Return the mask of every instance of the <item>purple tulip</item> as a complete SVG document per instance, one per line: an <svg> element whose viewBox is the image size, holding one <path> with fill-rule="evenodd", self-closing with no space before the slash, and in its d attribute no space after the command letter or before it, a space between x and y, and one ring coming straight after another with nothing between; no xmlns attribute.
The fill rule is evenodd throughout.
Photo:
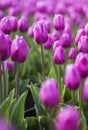
<svg viewBox="0 0 88 130"><path fill-rule="evenodd" d="M62 31L65 27L64 19L63 15L59 14L56 14L54 18L54 28L58 31Z"/></svg>
<svg viewBox="0 0 88 130"><path fill-rule="evenodd" d="M57 47L62 46L62 42L59 40L58 40L54 42L53 47L53 51L54 53Z"/></svg>
<svg viewBox="0 0 88 130"><path fill-rule="evenodd" d="M83 96L84 102L85 100L88 104L88 80L87 78L84 84L83 91Z"/></svg>
<svg viewBox="0 0 88 130"><path fill-rule="evenodd" d="M12 61L4 61L4 69L6 70L7 67L9 73L11 73L14 69L15 65L14 67L14 62Z"/></svg>
<svg viewBox="0 0 88 130"><path fill-rule="evenodd" d="M18 22L17 17L13 16L10 17L11 25L11 30L12 32L17 31L18 27Z"/></svg>
<svg viewBox="0 0 88 130"><path fill-rule="evenodd" d="M22 16L18 22L18 28L20 31L21 32L27 32L28 30L29 25L28 20L28 18L24 16Z"/></svg>
<svg viewBox="0 0 88 130"><path fill-rule="evenodd" d="M45 22L48 33L52 32L51 31L52 23L51 19L47 19Z"/></svg>
<svg viewBox="0 0 88 130"><path fill-rule="evenodd" d="M72 106L66 106L62 108L61 109L56 118L56 130L80 130L80 123L79 114L76 108Z"/></svg>
<svg viewBox="0 0 88 130"><path fill-rule="evenodd" d="M48 79L42 83L40 90L39 96L41 101L45 106L50 107L54 107L58 105L60 101L60 97L58 89L58 85L55 79Z"/></svg>
<svg viewBox="0 0 88 130"><path fill-rule="evenodd" d="M2 31L6 34L10 34L11 32L11 24L10 17L8 16L4 17L3 17L0 22L0 26Z"/></svg>
<svg viewBox="0 0 88 130"><path fill-rule="evenodd" d="M81 76L77 67L73 64L68 64L66 67L65 72L65 76L64 80L66 87L72 90L74 90L78 89L79 85L80 87L81 80Z"/></svg>
<svg viewBox="0 0 88 130"><path fill-rule="evenodd" d="M79 41L78 44L78 51L81 52L88 53L88 37L86 36L81 36Z"/></svg>
<svg viewBox="0 0 88 130"><path fill-rule="evenodd" d="M0 21L4 16L4 11L1 11L0 9Z"/></svg>
<svg viewBox="0 0 88 130"><path fill-rule="evenodd" d="M77 67L82 77L84 78L88 76L88 54L86 53L79 53L76 58L75 64Z"/></svg>
<svg viewBox="0 0 88 130"><path fill-rule="evenodd" d="M28 36L33 37L34 36L33 33L33 26L34 28L33 24L30 28L29 26L28 33L27 31Z"/></svg>
<svg viewBox="0 0 88 130"><path fill-rule="evenodd" d="M45 22L43 21L45 20L40 20L42 21L38 21L35 25L33 30L34 36L35 41L39 44L43 44L43 43L47 42L48 38L48 34Z"/></svg>
<svg viewBox="0 0 88 130"><path fill-rule="evenodd" d="M12 60L20 63L26 62L25 61L27 58L29 50L29 48L23 36L16 36L12 43L11 48L11 56Z"/></svg>
<svg viewBox="0 0 88 130"><path fill-rule="evenodd" d="M88 36L88 23L86 24L84 29L87 36Z"/></svg>
<svg viewBox="0 0 88 130"><path fill-rule="evenodd" d="M79 29L77 32L75 39L75 43L77 46L81 36L85 36L86 34L86 33L84 29Z"/></svg>
<svg viewBox="0 0 88 130"><path fill-rule="evenodd" d="M60 46L56 48L54 54L53 59L55 64L64 64L65 62L65 52L62 46Z"/></svg>
<svg viewBox="0 0 88 130"><path fill-rule="evenodd" d="M59 32L54 30L53 34L52 32L52 36L53 42L54 42L60 39L60 35Z"/></svg>
<svg viewBox="0 0 88 130"><path fill-rule="evenodd" d="M75 60L77 53L76 48L70 48L68 56L70 60L71 59Z"/></svg>
<svg viewBox="0 0 88 130"><path fill-rule="evenodd" d="M53 41L51 35L48 35L48 39L47 42L43 44L45 49L51 49L53 44Z"/></svg>
<svg viewBox="0 0 88 130"><path fill-rule="evenodd" d="M71 46L72 42L72 38L70 34L68 33L63 33L61 37L62 46L65 48L67 48Z"/></svg>
<svg viewBox="0 0 88 130"><path fill-rule="evenodd" d="M0 49L0 59L2 60L6 60L10 55L10 50L11 44L12 43L8 42L8 38L7 37L9 36L5 36L3 32L0 31L0 42L1 40Z"/></svg>

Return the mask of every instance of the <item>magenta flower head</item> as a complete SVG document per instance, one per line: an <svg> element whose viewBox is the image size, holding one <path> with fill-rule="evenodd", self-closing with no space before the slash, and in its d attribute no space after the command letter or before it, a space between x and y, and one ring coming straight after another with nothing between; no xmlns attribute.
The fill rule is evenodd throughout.
<svg viewBox="0 0 88 130"><path fill-rule="evenodd" d="M53 42L52 37L49 33L48 38L47 42L46 42L43 44L45 49L51 49L53 44Z"/></svg>
<svg viewBox="0 0 88 130"><path fill-rule="evenodd" d="M14 69L15 65L14 67L14 62L12 61L4 61L4 68L5 70L8 69L8 72L11 73Z"/></svg>
<svg viewBox="0 0 88 130"><path fill-rule="evenodd" d="M86 36L81 36L79 41L78 44L78 51L81 52L88 53L88 37Z"/></svg>
<svg viewBox="0 0 88 130"><path fill-rule="evenodd" d="M41 86L39 96L41 101L45 106L50 107L54 107L58 105L60 101L60 97L58 89L58 85L55 79L48 79L44 81Z"/></svg>
<svg viewBox="0 0 88 130"><path fill-rule="evenodd" d="M52 20L51 19L47 19L45 22L48 33L52 32L51 31L52 24Z"/></svg>
<svg viewBox="0 0 88 130"><path fill-rule="evenodd" d="M33 26L34 28L33 24L30 28L29 26L28 33L27 31L28 36L33 37L34 36L33 33Z"/></svg>
<svg viewBox="0 0 88 130"><path fill-rule="evenodd" d="M62 42L59 40L58 40L54 42L53 47L53 51L54 53L57 47L62 46Z"/></svg>
<svg viewBox="0 0 88 130"><path fill-rule="evenodd" d="M87 36L88 36L88 23L87 23L84 28L85 31Z"/></svg>
<svg viewBox="0 0 88 130"><path fill-rule="evenodd" d="M8 16L4 17L3 17L0 22L0 26L2 31L6 34L10 34L11 32L11 24L10 17Z"/></svg>
<svg viewBox="0 0 88 130"><path fill-rule="evenodd" d="M65 72L65 76L64 80L66 87L72 90L74 90L78 89L79 85L80 87L81 80L81 76L77 67L73 64L68 64L66 67Z"/></svg>
<svg viewBox="0 0 88 130"><path fill-rule="evenodd" d="M80 130L80 123L79 114L76 108L72 106L66 106L62 108L61 109L56 118L56 130Z"/></svg>
<svg viewBox="0 0 88 130"><path fill-rule="evenodd" d="M13 16L10 17L11 25L11 31L13 32L17 31L18 27L18 22L17 17Z"/></svg>
<svg viewBox="0 0 88 130"><path fill-rule="evenodd" d="M12 60L20 63L26 62L25 61L27 58L29 50L29 48L23 36L16 36L12 43L11 48L11 56Z"/></svg>
<svg viewBox="0 0 88 130"><path fill-rule="evenodd" d="M85 81L83 89L83 96L84 102L85 100L88 104L88 77Z"/></svg>
<svg viewBox="0 0 88 130"><path fill-rule="evenodd" d="M62 46L60 46L56 48L54 54L53 59L55 64L64 64L65 62L65 52Z"/></svg>
<svg viewBox="0 0 88 130"><path fill-rule="evenodd" d="M56 14L54 18L54 27L57 31L61 31L65 28L64 17L64 16L60 14Z"/></svg>
<svg viewBox="0 0 88 130"><path fill-rule="evenodd" d="M60 39L60 35L59 32L54 30L53 34L52 32L52 36L53 42L54 42Z"/></svg>
<svg viewBox="0 0 88 130"><path fill-rule="evenodd" d="M72 42L72 38L70 34L68 33L63 33L61 37L62 45L64 48L67 48L71 46Z"/></svg>
<svg viewBox="0 0 88 130"><path fill-rule="evenodd" d="M86 34L86 33L84 29L79 29L77 32L75 39L75 43L77 46L81 36L85 36Z"/></svg>
<svg viewBox="0 0 88 130"><path fill-rule="evenodd" d="M75 64L77 67L83 79L84 78L88 76L88 54L86 53L79 53L76 58Z"/></svg>
<svg viewBox="0 0 88 130"><path fill-rule="evenodd" d="M0 31L0 43L1 41L0 48L0 59L2 60L6 60L10 55L10 50L11 44L12 43L8 42L8 38L7 37L9 36L5 36L3 32Z"/></svg>
<svg viewBox="0 0 88 130"><path fill-rule="evenodd" d="M0 10L0 21L4 16L4 11Z"/></svg>
<svg viewBox="0 0 88 130"><path fill-rule="evenodd" d="M18 24L18 28L20 31L21 32L27 32L28 30L29 25L28 20L29 19L25 16L23 16L19 19Z"/></svg>
<svg viewBox="0 0 88 130"><path fill-rule="evenodd" d="M48 38L48 33L45 22L43 21L45 20L41 20L39 21L35 24L33 31L34 35L34 37L35 41L39 44L43 44L43 43L47 42Z"/></svg>
<svg viewBox="0 0 88 130"><path fill-rule="evenodd" d="M76 48L70 48L69 53L68 55L69 59L75 60L77 53Z"/></svg>

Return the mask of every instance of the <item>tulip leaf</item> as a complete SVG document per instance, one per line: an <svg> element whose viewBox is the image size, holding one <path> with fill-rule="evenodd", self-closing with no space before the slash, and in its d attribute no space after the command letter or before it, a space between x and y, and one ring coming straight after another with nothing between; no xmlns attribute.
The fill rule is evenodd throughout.
<svg viewBox="0 0 88 130"><path fill-rule="evenodd" d="M39 115L47 115L47 113L44 106L41 104L39 97L38 89L35 85L34 87L32 84L29 86L32 94L35 105L36 109L36 113Z"/></svg>
<svg viewBox="0 0 88 130"><path fill-rule="evenodd" d="M13 100L15 92L15 89L12 89L10 92L8 98L9 96L10 102Z"/></svg>
<svg viewBox="0 0 88 130"><path fill-rule="evenodd" d="M48 117L46 116L41 116L40 119L40 123L45 129L46 130L54 130L55 126L54 121Z"/></svg>
<svg viewBox="0 0 88 130"><path fill-rule="evenodd" d="M37 118L35 117L28 117L26 118L27 124L27 130L39 130L39 123Z"/></svg>
<svg viewBox="0 0 88 130"><path fill-rule="evenodd" d="M11 102L9 108L9 118L11 118L11 114L16 103L16 98L14 98Z"/></svg>
<svg viewBox="0 0 88 130"><path fill-rule="evenodd" d="M9 98L5 98L7 99L1 104L0 109L0 115L6 118L8 118L8 110L10 102Z"/></svg>
<svg viewBox="0 0 88 130"><path fill-rule="evenodd" d="M87 130L87 123L86 118L83 112L81 110L81 122L82 128L83 130Z"/></svg>
<svg viewBox="0 0 88 130"><path fill-rule="evenodd" d="M22 123L24 118L24 107L27 94L28 91L27 91L23 93L18 100L15 105L11 114L10 121L11 119L11 123L12 121L15 125L19 127L19 125L20 127Z"/></svg>

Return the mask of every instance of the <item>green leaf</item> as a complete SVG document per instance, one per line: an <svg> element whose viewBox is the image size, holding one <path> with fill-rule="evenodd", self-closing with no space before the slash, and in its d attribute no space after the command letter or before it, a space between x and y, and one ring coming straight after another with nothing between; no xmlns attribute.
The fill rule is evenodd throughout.
<svg viewBox="0 0 88 130"><path fill-rule="evenodd" d="M46 130L54 130L55 126L54 121L48 117L46 116L41 116L40 119L40 123L45 129Z"/></svg>
<svg viewBox="0 0 88 130"><path fill-rule="evenodd" d="M28 91L27 91L23 93L18 100L15 105L11 114L10 121L14 123L15 125L19 127L20 125L21 127L24 117L24 107L27 94Z"/></svg>
<svg viewBox="0 0 88 130"><path fill-rule="evenodd" d="M88 130L87 127L87 123L86 118L83 112L81 110L81 120L82 130Z"/></svg>
<svg viewBox="0 0 88 130"><path fill-rule="evenodd" d="M15 92L15 89L12 89L11 92L10 91L8 98L9 96L10 102L13 100Z"/></svg>
<svg viewBox="0 0 88 130"><path fill-rule="evenodd" d="M37 118L35 117L28 117L26 118L27 124L27 130L39 130L39 123Z"/></svg>
<svg viewBox="0 0 88 130"><path fill-rule="evenodd" d="M47 115L47 113L44 106L41 104L39 97L38 89L35 85L34 87L32 83L29 87L31 91L33 98L36 108L36 111L38 115Z"/></svg>
<svg viewBox="0 0 88 130"><path fill-rule="evenodd" d="M23 119L23 121L21 125L20 127L19 125L19 130L27 130L27 123L26 119Z"/></svg>
<svg viewBox="0 0 88 130"><path fill-rule="evenodd" d="M16 98L15 98L10 102L9 111L9 118L11 118L11 115L13 110L16 103Z"/></svg>
<svg viewBox="0 0 88 130"><path fill-rule="evenodd" d="M0 115L6 118L8 118L8 110L10 102L9 98L5 98L7 99L1 104L0 109Z"/></svg>

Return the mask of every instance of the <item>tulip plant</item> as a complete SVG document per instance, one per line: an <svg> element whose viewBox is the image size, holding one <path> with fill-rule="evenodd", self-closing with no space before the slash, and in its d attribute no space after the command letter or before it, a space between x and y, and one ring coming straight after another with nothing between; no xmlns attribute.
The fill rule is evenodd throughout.
<svg viewBox="0 0 88 130"><path fill-rule="evenodd" d="M24 0L15 1L9 0L0 0L0 130L88 130L88 66L88 0Z"/></svg>

